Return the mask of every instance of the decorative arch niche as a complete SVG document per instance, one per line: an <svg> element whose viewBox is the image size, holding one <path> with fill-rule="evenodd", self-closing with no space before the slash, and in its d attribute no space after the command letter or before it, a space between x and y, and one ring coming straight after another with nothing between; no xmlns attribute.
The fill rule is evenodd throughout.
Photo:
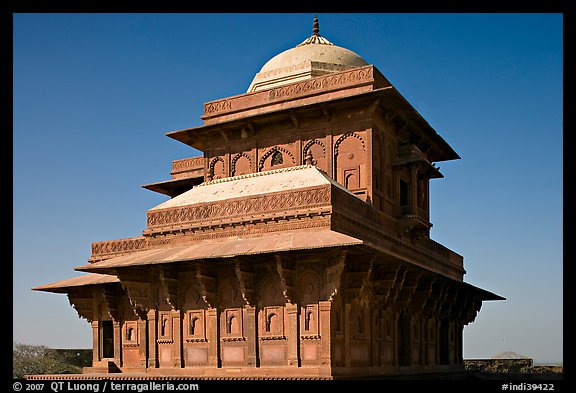
<svg viewBox="0 0 576 393"><path fill-rule="evenodd" d="M303 149L303 163L307 163L306 162L307 157L310 152L312 159L312 164L323 171L327 173L327 163L326 150L325 146L323 142L317 139L313 139L306 144Z"/></svg>
<svg viewBox="0 0 576 393"><path fill-rule="evenodd" d="M365 143L363 138L354 132L342 135L336 142L334 148L335 177L337 181L349 190L360 196L366 194L365 190L360 191L366 187L366 182L363 177L367 174L364 173L367 162Z"/></svg>
<svg viewBox="0 0 576 393"><path fill-rule="evenodd" d="M237 176L252 173L252 160L244 153L237 153L232 160L232 166L231 176Z"/></svg>
<svg viewBox="0 0 576 393"><path fill-rule="evenodd" d="M258 171L264 171L283 168L293 166L295 165L295 159L293 155L290 151L285 148L278 146L274 146L263 155L259 162Z"/></svg>
<svg viewBox="0 0 576 393"><path fill-rule="evenodd" d="M286 300L282 292L279 280L271 273L262 283L258 291L259 325L259 335L264 339L283 338L285 334L284 323L284 308Z"/></svg>
<svg viewBox="0 0 576 393"><path fill-rule="evenodd" d="M210 163L209 168L212 179L213 180L214 180L227 177L226 168L224 160L220 157L215 157Z"/></svg>
<svg viewBox="0 0 576 393"><path fill-rule="evenodd" d="M302 337L309 337L309 338L318 336L319 328L319 312L320 290L320 279L318 273L312 270L306 270L300 274L300 278L298 281L298 298L300 305L300 329Z"/></svg>

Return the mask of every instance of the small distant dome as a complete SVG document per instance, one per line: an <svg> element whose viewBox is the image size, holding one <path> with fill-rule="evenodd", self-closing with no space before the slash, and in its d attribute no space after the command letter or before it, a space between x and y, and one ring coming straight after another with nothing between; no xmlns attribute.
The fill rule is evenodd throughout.
<svg viewBox="0 0 576 393"><path fill-rule="evenodd" d="M352 51L334 44L319 34L319 27L318 18L314 17L313 35L298 45L279 54L270 59L255 76L247 92L255 92L331 73L368 65L364 59Z"/></svg>

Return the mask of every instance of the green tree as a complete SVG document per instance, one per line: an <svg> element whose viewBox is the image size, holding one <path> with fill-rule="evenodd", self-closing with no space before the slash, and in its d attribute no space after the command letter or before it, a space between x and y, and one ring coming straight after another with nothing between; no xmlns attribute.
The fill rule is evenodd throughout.
<svg viewBox="0 0 576 393"><path fill-rule="evenodd" d="M49 348L44 346L31 345L13 342L13 378L23 378L27 375L40 374L59 374L82 373L82 367L77 365L71 364L70 360L63 356L58 350Z"/></svg>

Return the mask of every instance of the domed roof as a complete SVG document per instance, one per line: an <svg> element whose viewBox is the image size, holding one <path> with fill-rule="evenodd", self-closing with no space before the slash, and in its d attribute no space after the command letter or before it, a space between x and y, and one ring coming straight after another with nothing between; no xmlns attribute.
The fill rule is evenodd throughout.
<svg viewBox="0 0 576 393"><path fill-rule="evenodd" d="M318 18L314 17L313 34L297 46L280 53L269 60L256 75L247 92L253 92L283 85L333 72L338 72L346 69L364 66L369 64L361 57L352 51L334 44L319 34L319 25Z"/></svg>

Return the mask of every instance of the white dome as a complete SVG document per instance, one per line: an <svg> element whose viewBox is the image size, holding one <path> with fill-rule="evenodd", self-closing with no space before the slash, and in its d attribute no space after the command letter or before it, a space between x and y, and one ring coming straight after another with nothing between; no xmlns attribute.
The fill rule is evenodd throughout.
<svg viewBox="0 0 576 393"><path fill-rule="evenodd" d="M355 53L345 48L336 45L316 44L308 44L289 49L275 56L266 63L259 72L262 73L283 68L290 67L300 64L307 61L313 62L333 64L339 65L348 68L364 66L368 64L364 59Z"/></svg>
<svg viewBox="0 0 576 393"><path fill-rule="evenodd" d="M354 52L342 47L335 45L319 34L318 19L314 18L313 35L295 47L280 53L269 60L255 76L247 92L255 92L335 72L368 65L364 59Z"/></svg>

